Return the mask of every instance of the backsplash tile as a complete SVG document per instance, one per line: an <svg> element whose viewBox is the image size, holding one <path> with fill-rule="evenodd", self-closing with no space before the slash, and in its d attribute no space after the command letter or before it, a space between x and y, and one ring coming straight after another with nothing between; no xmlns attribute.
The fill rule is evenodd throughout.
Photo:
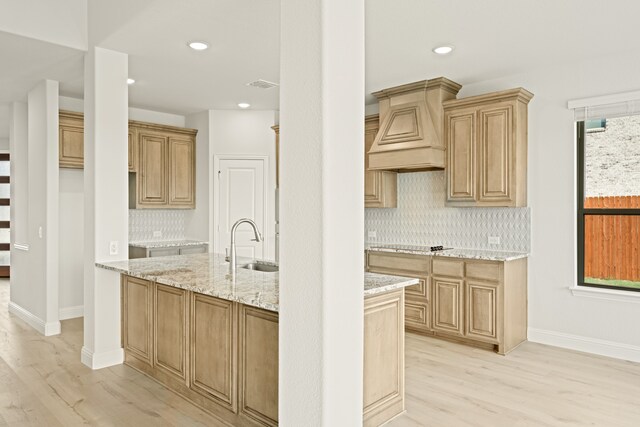
<svg viewBox="0 0 640 427"><path fill-rule="evenodd" d="M398 207L394 209L371 208L365 209L365 242L372 244L441 245L457 248L497 250L523 252L530 252L530 208L455 208L445 207L446 191L445 175L443 171L427 172L404 173L398 174ZM499 236L501 241L499 245L488 245L488 236ZM375 230L377 235L375 241L367 238L369 230Z"/></svg>
<svg viewBox="0 0 640 427"><path fill-rule="evenodd" d="M182 210L129 210L129 241L152 241L175 240L183 240L185 237L185 228L186 212ZM154 237L154 231L161 231L162 237Z"/></svg>

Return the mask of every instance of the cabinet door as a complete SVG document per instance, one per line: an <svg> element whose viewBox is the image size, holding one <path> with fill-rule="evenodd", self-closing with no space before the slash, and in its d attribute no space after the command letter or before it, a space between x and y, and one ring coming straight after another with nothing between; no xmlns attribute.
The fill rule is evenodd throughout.
<svg viewBox="0 0 640 427"><path fill-rule="evenodd" d="M123 346L127 356L132 356L152 366L152 332L153 282L127 276L123 276L122 297L122 319L123 317L122 328Z"/></svg>
<svg viewBox="0 0 640 427"><path fill-rule="evenodd" d="M363 404L364 426L377 426L404 409L404 332L402 327L405 303L402 290L366 297L364 303L364 352L363 369L364 373L363 390Z"/></svg>
<svg viewBox="0 0 640 427"><path fill-rule="evenodd" d="M154 295L154 367L186 383L187 379L187 353L188 343L187 316L188 310L187 291L178 288L156 284Z"/></svg>
<svg viewBox="0 0 640 427"><path fill-rule="evenodd" d="M368 153L374 141L377 134L379 125L378 118L374 116L366 119L365 124L365 152L364 156L365 160L365 176L364 180L365 184L364 192L365 196L365 207L390 208L397 207L397 175L395 172L369 171L369 157Z"/></svg>
<svg viewBox="0 0 640 427"><path fill-rule="evenodd" d="M240 383L239 402L239 409L241 413L263 425L272 426L278 426L278 314L244 305L240 305L239 360L239 379Z"/></svg>
<svg viewBox="0 0 640 427"><path fill-rule="evenodd" d="M59 117L59 166L66 168L78 168L82 169L84 165L84 137L83 118L81 113L64 112L60 112Z"/></svg>
<svg viewBox="0 0 640 427"><path fill-rule="evenodd" d="M150 207L154 206L159 207L166 207L168 203L167 178L166 172L168 167L167 138L162 135L145 131L139 131L140 168L138 180L138 198L137 203L140 205Z"/></svg>
<svg viewBox="0 0 640 427"><path fill-rule="evenodd" d="M514 138L513 131L513 105L502 104L491 107L486 107L479 110L479 196L478 200L482 202L501 203L505 206L509 205L512 200L512 191L511 187L513 174L512 169L514 162L512 158Z"/></svg>
<svg viewBox="0 0 640 427"><path fill-rule="evenodd" d="M128 135L128 166L129 172L137 172L137 160L138 156L137 147L137 135L135 127L129 126Z"/></svg>
<svg viewBox="0 0 640 427"><path fill-rule="evenodd" d="M205 253L207 252L207 245L201 245L199 246L195 246L181 247L179 250L180 255L194 254Z"/></svg>
<svg viewBox="0 0 640 427"><path fill-rule="evenodd" d="M433 277L434 297L433 303L434 317L433 328L438 331L450 333L457 335L463 335L463 280L437 277Z"/></svg>
<svg viewBox="0 0 640 427"><path fill-rule="evenodd" d="M175 137L171 136L169 140L169 205L176 207L195 208L195 143L194 138L186 137Z"/></svg>
<svg viewBox="0 0 640 427"><path fill-rule="evenodd" d="M466 201L475 202L477 185L476 174L476 109L468 109L453 113L447 113L446 119L447 157L447 201Z"/></svg>
<svg viewBox="0 0 640 427"><path fill-rule="evenodd" d="M190 388L196 392L212 400L233 412L237 413L237 402L236 393L237 385L236 372L237 336L235 327L236 323L236 313L233 302L199 294L193 292L191 305L192 309L190 330L191 340L191 359Z"/></svg>
<svg viewBox="0 0 640 427"><path fill-rule="evenodd" d="M499 293L500 289L498 284L492 284L468 280L465 285L466 291L466 336L470 338L496 343L498 338L498 317Z"/></svg>
<svg viewBox="0 0 640 427"><path fill-rule="evenodd" d="M179 248L174 248L168 247L170 248L163 248L149 249L149 252L148 256L151 257L155 257L170 256L179 255L180 253Z"/></svg>

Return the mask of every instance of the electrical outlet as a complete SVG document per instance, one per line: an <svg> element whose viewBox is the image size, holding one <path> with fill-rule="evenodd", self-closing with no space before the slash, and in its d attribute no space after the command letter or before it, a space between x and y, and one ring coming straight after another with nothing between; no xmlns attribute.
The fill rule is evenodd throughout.
<svg viewBox="0 0 640 427"><path fill-rule="evenodd" d="M159 231L153 231L153 237L156 238L161 238L162 236L162 232L161 230Z"/></svg>
<svg viewBox="0 0 640 427"><path fill-rule="evenodd" d="M377 231L375 230L371 230L369 231L368 232L368 241L373 242L377 240Z"/></svg>
<svg viewBox="0 0 640 427"><path fill-rule="evenodd" d="M110 255L117 255L119 251L118 245L118 241L111 241L109 247L109 251Z"/></svg>
<svg viewBox="0 0 640 427"><path fill-rule="evenodd" d="M493 245L499 245L500 243L500 237L498 236L489 236L488 239L488 244Z"/></svg>

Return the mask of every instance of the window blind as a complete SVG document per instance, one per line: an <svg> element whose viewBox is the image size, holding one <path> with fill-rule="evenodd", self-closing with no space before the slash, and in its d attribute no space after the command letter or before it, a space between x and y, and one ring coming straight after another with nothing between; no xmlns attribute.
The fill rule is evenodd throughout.
<svg viewBox="0 0 640 427"><path fill-rule="evenodd" d="M581 121L595 119L612 118L633 115L640 115L640 91L617 94L569 101L568 108L574 110L574 117L575 121Z"/></svg>

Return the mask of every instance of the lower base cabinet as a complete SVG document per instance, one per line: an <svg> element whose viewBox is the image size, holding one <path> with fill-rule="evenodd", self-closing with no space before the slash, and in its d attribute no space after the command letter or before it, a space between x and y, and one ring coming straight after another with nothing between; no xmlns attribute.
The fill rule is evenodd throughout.
<svg viewBox="0 0 640 427"><path fill-rule="evenodd" d="M278 426L279 328L279 317L277 313L128 276L122 275L122 337L126 364L143 372L217 417L234 426ZM404 289L366 297L364 309L364 346L363 423L365 427L379 426L404 411L404 326L405 308Z"/></svg>
<svg viewBox="0 0 640 427"><path fill-rule="evenodd" d="M482 347L492 348L500 354L506 354L527 339L527 258L508 261L489 261L407 254L367 251L367 270L371 272L421 278L421 284L406 288L405 323L408 331L445 338Z"/></svg>

